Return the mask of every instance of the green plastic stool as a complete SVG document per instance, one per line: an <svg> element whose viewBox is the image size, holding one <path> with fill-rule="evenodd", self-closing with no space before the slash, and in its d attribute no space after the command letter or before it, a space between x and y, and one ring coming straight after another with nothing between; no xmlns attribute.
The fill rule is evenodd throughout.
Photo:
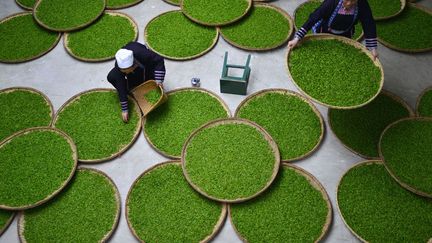
<svg viewBox="0 0 432 243"><path fill-rule="evenodd" d="M220 89L221 93L229 93L233 94L246 95L247 89L248 84L251 70L249 66L251 56L249 53L245 66L239 65L227 64L228 52L225 52L224 61L221 78L220 79ZM238 77L228 76L228 69L231 68L244 69L242 77Z"/></svg>

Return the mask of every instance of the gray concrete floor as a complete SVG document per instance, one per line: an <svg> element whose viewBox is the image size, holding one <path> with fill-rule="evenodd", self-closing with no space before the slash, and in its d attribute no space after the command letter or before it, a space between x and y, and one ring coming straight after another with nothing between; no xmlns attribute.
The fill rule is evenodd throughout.
<svg viewBox="0 0 432 243"><path fill-rule="evenodd" d="M252 70L248 94L267 88L282 88L298 91L287 75L285 60L286 50L285 46L269 52L248 52L237 49L229 45L220 37L214 49L204 56L194 60L182 62L166 60L167 72L165 86L167 90L190 86L191 77L200 77L203 87L219 94L233 112L245 97L219 93L219 79L225 51L229 51L229 60L233 63L243 63L248 53L252 54L251 64ZM106 75L113 65L113 61L98 63L86 63L75 60L67 54L61 41L50 53L36 60L20 64L0 64L0 89L15 86L25 86L35 88L46 94L52 102L55 110L75 94L89 89L110 86L106 79ZM326 133L321 146L311 157L294 163L313 174L323 185L329 194L333 207L333 222L324 242L358 242L342 222L336 207L336 190L339 179L346 170L354 164L364 160L343 147L326 124ZM385 83L384 88L400 96L414 108L417 97L425 87L432 86L432 53L411 55L397 52L380 45L379 51L385 74ZM122 212L119 224L110 242L136 242L126 223L124 212L125 199L132 183L143 171L155 164L168 160L154 151L141 134L136 142L125 154L111 161L99 164L85 166L96 168L105 172L114 180L120 192L122 201ZM144 0L139 5L118 11L132 15L139 27L139 41L143 43L143 31L148 21L162 12L179 9L160 0ZM218 243L228 243L241 242L235 233L228 219L213 242ZM23 11L11 0L1 0L0 5L0 19L14 13ZM0 238L0 242L19 242L17 235L17 218ZM305 0L279 0L272 3L286 10L292 17L295 8ZM316 105L327 123L327 108L317 104ZM419 4L432 8L432 0L421 0Z"/></svg>

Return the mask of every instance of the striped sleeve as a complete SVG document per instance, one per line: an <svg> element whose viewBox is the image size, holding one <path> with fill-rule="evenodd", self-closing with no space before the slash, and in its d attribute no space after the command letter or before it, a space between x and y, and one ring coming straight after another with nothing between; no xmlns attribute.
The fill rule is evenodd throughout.
<svg viewBox="0 0 432 243"><path fill-rule="evenodd" d="M295 37L295 38L300 39L302 39L307 33L307 31L302 27L296 32Z"/></svg>
<svg viewBox="0 0 432 243"><path fill-rule="evenodd" d="M127 112L128 110L128 101L124 101L120 102L122 112Z"/></svg>
<svg viewBox="0 0 432 243"><path fill-rule="evenodd" d="M377 42L377 38L366 38L365 41L365 46L368 47L366 48L370 50L374 49L377 49L378 45Z"/></svg>
<svg viewBox="0 0 432 243"><path fill-rule="evenodd" d="M155 81L158 83L163 83L164 81L165 75L165 71L161 70L156 70L154 71Z"/></svg>
<svg viewBox="0 0 432 243"><path fill-rule="evenodd" d="M377 41L377 37L376 24L373 18L372 11L368 3L368 1L359 1L358 6L359 19L362 25L363 31L364 31L365 41L365 45L369 50L376 49L377 49L378 46Z"/></svg>

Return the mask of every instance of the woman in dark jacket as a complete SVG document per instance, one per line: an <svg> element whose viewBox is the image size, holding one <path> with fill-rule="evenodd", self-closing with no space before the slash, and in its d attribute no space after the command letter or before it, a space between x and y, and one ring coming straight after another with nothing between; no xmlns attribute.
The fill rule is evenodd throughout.
<svg viewBox="0 0 432 243"><path fill-rule="evenodd" d="M107 76L107 80L117 89L122 111L122 118L125 123L129 120L128 95L131 90L144 82L148 80L155 80L161 87L164 81L165 73L164 58L149 49L143 44L136 42L130 42L117 52L115 56L116 60L114 68L111 70Z"/></svg>
<svg viewBox="0 0 432 243"><path fill-rule="evenodd" d="M364 31L366 46L371 52L375 60L378 56L377 49L377 40L376 27L369 4L368 4L367 0L325 0L309 17L309 18L296 33L294 39L288 43L288 48L294 48L298 43L306 34L311 28L314 33L328 33L346 37L352 38L355 30L354 26L359 20L361 23Z"/></svg>

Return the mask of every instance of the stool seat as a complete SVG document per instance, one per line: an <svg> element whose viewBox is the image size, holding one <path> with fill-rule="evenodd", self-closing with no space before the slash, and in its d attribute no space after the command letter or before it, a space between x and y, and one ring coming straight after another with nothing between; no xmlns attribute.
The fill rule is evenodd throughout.
<svg viewBox="0 0 432 243"><path fill-rule="evenodd" d="M221 78L220 79L220 93L229 93L233 94L246 95L251 70L249 66L251 55L249 54L247 58L246 64L244 66L240 65L228 64L227 61L228 56L228 52L225 52L224 61ZM241 77L229 76L228 73L229 68L243 69L243 74Z"/></svg>

